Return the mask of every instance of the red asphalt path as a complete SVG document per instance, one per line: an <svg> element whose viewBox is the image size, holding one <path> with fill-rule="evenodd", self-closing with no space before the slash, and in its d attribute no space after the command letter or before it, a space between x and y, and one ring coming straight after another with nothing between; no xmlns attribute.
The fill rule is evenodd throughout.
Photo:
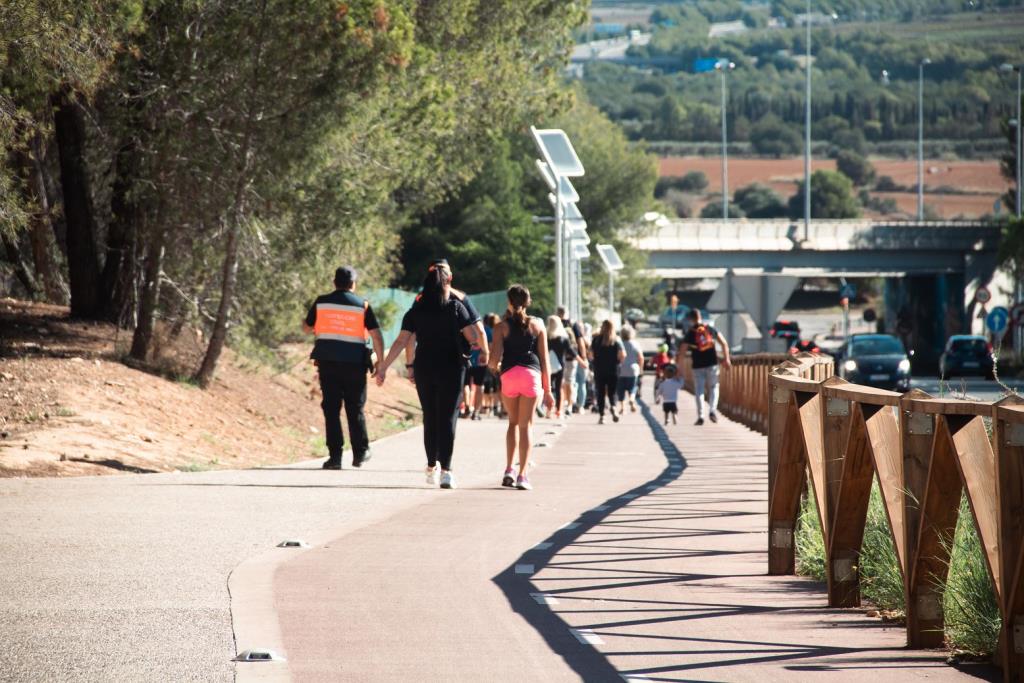
<svg viewBox="0 0 1024 683"><path fill-rule="evenodd" d="M906 650L903 629L865 616L863 610L829 610L822 585L799 577L766 577L766 459L764 438L729 420L696 428L692 399L680 401L680 425L661 428L660 413L627 414L619 424L597 425L595 415L574 416L551 447L538 450L541 463L532 476L537 489L524 493L498 487L503 449L496 423L461 425L455 466L474 458L496 463L482 468L476 459L462 489L436 494L278 563L264 588L273 592L273 610L235 618L240 630L258 626L245 620L270 620L288 660L286 665L239 664L239 680L282 677L300 681L615 681L717 681L872 680L975 680L998 675L987 667L954 668L944 664L945 652ZM420 450L394 439L385 459L405 463L409 473L422 466ZM550 426L539 426L538 440L553 440Z"/></svg>

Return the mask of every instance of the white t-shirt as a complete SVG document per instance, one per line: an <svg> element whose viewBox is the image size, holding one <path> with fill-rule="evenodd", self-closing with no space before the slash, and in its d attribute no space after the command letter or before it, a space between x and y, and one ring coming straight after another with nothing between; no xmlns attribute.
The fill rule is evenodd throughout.
<svg viewBox="0 0 1024 683"><path fill-rule="evenodd" d="M677 402L678 393L682 388L682 384L678 378L671 378L661 382L658 388L659 394L664 402L671 403Z"/></svg>

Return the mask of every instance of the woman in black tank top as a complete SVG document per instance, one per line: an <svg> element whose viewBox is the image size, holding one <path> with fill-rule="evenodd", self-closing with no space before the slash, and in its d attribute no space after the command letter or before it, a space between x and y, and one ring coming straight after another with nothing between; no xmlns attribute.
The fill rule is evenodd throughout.
<svg viewBox="0 0 1024 683"><path fill-rule="evenodd" d="M512 285L508 290L508 311L504 319L495 327L490 358L490 367L495 372L501 372L502 400L509 417L509 423L506 435L506 468L501 485L527 491L532 488L527 475L527 468L530 455L530 427L538 400L542 399L548 409L554 402L550 387L546 333L542 321L528 316L526 310L531 301L529 291L521 285ZM518 476L512 468L513 456L518 449L519 458Z"/></svg>

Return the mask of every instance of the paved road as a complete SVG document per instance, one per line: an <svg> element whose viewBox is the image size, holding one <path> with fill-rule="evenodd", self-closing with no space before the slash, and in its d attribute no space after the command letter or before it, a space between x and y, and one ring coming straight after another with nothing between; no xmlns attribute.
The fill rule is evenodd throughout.
<svg viewBox="0 0 1024 683"><path fill-rule="evenodd" d="M918 376L912 379L912 387L920 389L934 396L952 397L983 401L993 401L998 400L1007 394L1006 389L997 382L975 377L967 378L953 377L946 381L940 382L936 377ZM1016 379L1002 381L1006 386L1024 396L1024 380Z"/></svg>
<svg viewBox="0 0 1024 683"><path fill-rule="evenodd" d="M0 595L0 680L261 680L590 680L803 680L828 675L850 680L968 680L967 675L942 664L943 654L903 650L903 633L851 610L827 610L822 586L796 577L766 577L764 439L731 422L695 428L691 401L682 401L681 425L663 429L643 414L627 414L622 423L597 426L592 415L572 419L563 430L549 422L538 425L540 466L534 471L534 492L500 490L502 423L462 423L456 462L463 488L449 492L425 488L417 430L380 443L370 469L323 473L315 462L274 470L47 480L0 480ZM287 664L231 664L235 652L254 645L277 646L288 658ZM312 544L306 551L272 548L280 540L299 537Z"/></svg>

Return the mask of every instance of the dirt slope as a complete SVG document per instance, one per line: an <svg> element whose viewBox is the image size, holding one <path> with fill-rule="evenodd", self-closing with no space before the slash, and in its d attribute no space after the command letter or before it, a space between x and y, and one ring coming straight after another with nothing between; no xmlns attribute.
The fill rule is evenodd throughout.
<svg viewBox="0 0 1024 683"><path fill-rule="evenodd" d="M111 325L70 321L66 308L0 298L0 476L63 476L250 467L324 456L322 415L306 344L282 348L273 367L225 351L214 384L205 392L183 379L202 351L202 342L192 333L184 332L173 344L165 341L148 371L135 370L121 362L130 343L130 334ZM394 376L381 390L371 385L367 415L372 440L409 426L419 414L414 387Z"/></svg>

